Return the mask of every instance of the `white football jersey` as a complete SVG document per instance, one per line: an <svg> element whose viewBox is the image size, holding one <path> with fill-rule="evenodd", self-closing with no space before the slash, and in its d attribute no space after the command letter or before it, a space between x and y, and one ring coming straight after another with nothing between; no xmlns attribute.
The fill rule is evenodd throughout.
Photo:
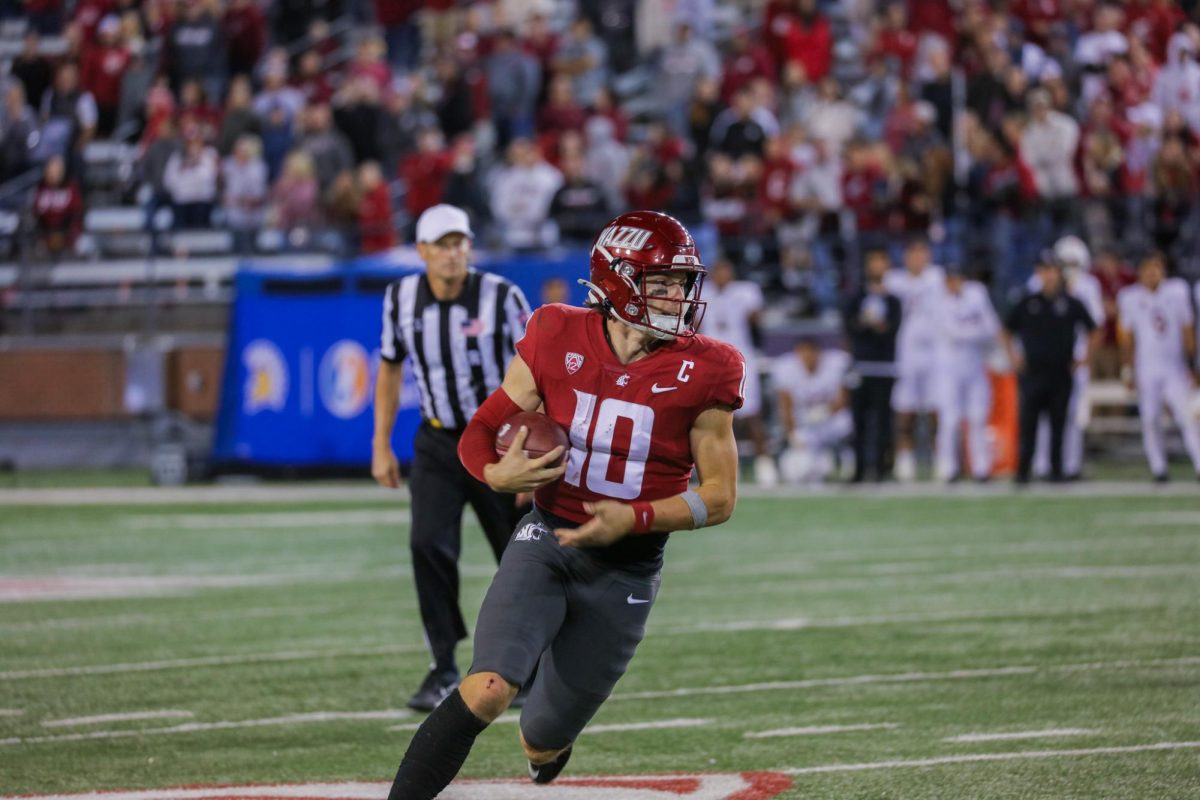
<svg viewBox="0 0 1200 800"><path fill-rule="evenodd" d="M753 358L756 353L751 336L750 316L764 307L764 299L760 287L751 281L735 280L720 288L711 282L704 287L703 299L707 303L701 325L701 333L731 344L747 358Z"/></svg>
<svg viewBox="0 0 1200 800"><path fill-rule="evenodd" d="M786 392L791 396L795 418L801 418L808 409L828 405L836 400L845 382L846 374L851 363L850 354L839 350L823 350L815 370L810 372L800 357L794 351L776 358L772 374L774 385L780 391Z"/></svg>
<svg viewBox="0 0 1200 800"><path fill-rule="evenodd" d="M919 274L914 275L906 269L894 269L887 272L884 278L884 288L899 299L902 305L902 320L898 335L897 345L904 350L930 349L935 345L938 334L938 311L944 290L944 272L941 267L929 265Z"/></svg>
<svg viewBox="0 0 1200 800"><path fill-rule="evenodd" d="M1185 362L1182 329L1193 323L1193 315L1189 298L1176 287L1163 282L1155 292L1139 283L1123 288L1118 295L1118 312L1121 327L1131 332L1135 339L1135 362L1138 370L1181 367Z"/></svg>
<svg viewBox="0 0 1200 800"><path fill-rule="evenodd" d="M986 288L978 282L967 280L958 296L948 291L944 292L942 309L939 315L940 329L939 340L944 354L955 361L978 365L984 363L997 340L1000 324Z"/></svg>

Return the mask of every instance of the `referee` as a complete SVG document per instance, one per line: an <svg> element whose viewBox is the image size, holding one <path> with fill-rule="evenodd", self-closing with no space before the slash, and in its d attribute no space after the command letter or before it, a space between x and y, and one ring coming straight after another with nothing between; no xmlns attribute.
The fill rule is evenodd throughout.
<svg viewBox="0 0 1200 800"><path fill-rule="evenodd" d="M399 488L400 477L391 439L398 409L404 359L409 356L420 394L423 419L415 437L410 483L412 523L409 543L423 627L433 661L429 672L407 705L428 712L457 687L460 677L455 657L456 644L468 635L459 604L459 561L463 507L470 502L498 562L518 517L513 495L499 494L471 477L456 455L459 436L478 407L500 385L529 315L529 306L520 289L506 279L469 268L473 237L466 212L451 205L437 205L425 211L416 222L416 248L427 269L389 284L385 295L382 325L381 363L375 388L372 476L384 487Z"/></svg>

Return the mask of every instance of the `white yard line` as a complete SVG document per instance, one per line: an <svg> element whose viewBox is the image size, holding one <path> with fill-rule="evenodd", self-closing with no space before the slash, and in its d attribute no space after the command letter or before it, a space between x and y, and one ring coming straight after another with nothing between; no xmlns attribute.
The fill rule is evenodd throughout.
<svg viewBox="0 0 1200 800"><path fill-rule="evenodd" d="M943 742L958 743L965 743L1020 740L1095 735L1101 732L1093 729L1075 728L1060 728L1052 729L1006 732L982 733L973 733L944 738Z"/></svg>
<svg viewBox="0 0 1200 800"><path fill-rule="evenodd" d="M165 624L174 625L212 620L230 622L245 619L252 619L299 616L320 616L336 610L331 606L300 606L292 608L266 607L180 614L154 614L144 613L88 616L84 617L53 618L20 622L0 623L0 632L14 632L86 628L102 626L127 626L143 624Z"/></svg>
<svg viewBox="0 0 1200 800"><path fill-rule="evenodd" d="M364 480L344 483L309 483L290 485L232 485L171 488L147 487L84 487L64 489L0 489L0 506L74 506L329 502L408 502L407 486L395 491L383 489ZM1142 481L1100 481L1063 485L1035 485L1016 493L1004 480L986 486L942 486L933 482L910 485L875 485L859 487L834 486L817 488L783 487L764 489L750 485L739 487L739 497L759 499L791 499L811 497L841 497L866 501L888 501L900 498L938 498L969 500L1002 497L1029 498L1085 498L1198 496L1196 485L1181 481L1161 487Z"/></svg>
<svg viewBox="0 0 1200 800"><path fill-rule="evenodd" d="M193 712L185 710L159 710L135 712L116 713L41 721L41 725L48 728L63 727L73 727L114 722L139 721L157 719L183 719L195 717Z"/></svg>
<svg viewBox="0 0 1200 800"><path fill-rule="evenodd" d="M774 581L747 582L744 592L780 591L800 591L805 592L854 590L877 587L883 584L972 584L983 581L1000 581L1012 579L1138 579L1166 577L1184 577L1200 575L1200 564L1176 563L1129 566L1089 566L1035 567L917 574L877 575L867 577L811 578L802 575L794 578L786 573L780 573L775 565L765 565L761 568L745 569L738 572L739 577L755 578L776 577ZM711 591L711 587L705 587L705 591Z"/></svg>
<svg viewBox="0 0 1200 800"><path fill-rule="evenodd" d="M850 732L897 729L899 725L895 723L869 723L867 724L831 725L798 727L794 727L745 733L744 737L750 739L800 736L823 735Z"/></svg>
<svg viewBox="0 0 1200 800"><path fill-rule="evenodd" d="M685 728L708 726L714 724L714 720L708 719L681 718L642 722L602 724L589 726L582 732L585 734ZM491 724L512 724L519 723L520 717L519 713L505 713ZM415 731L420 727L421 723L410 723L388 727L389 731L400 732Z"/></svg>
<svg viewBox="0 0 1200 800"><path fill-rule="evenodd" d="M1133 526L1158 525L1168 526L1185 525L1195 526L1200 525L1200 511L1148 511L1123 514L1107 514L1099 516L1098 521L1112 525L1123 524Z"/></svg>
<svg viewBox="0 0 1200 800"><path fill-rule="evenodd" d="M811 629L838 628L914 623L939 622L955 622L1004 618L1039 616L1057 616L1140 609L1136 606L1114 606L1079 609L1058 609L1053 612L1024 611L1017 609L990 611L943 612L917 612L906 614L853 616L825 618L791 617L763 619L718 621L679 626L652 628L653 635L686 635L717 632L788 631Z"/></svg>
<svg viewBox="0 0 1200 800"><path fill-rule="evenodd" d="M255 503L373 502L390 501L399 505L409 503L407 486L397 490L388 490L365 481L352 484L322 484L203 486L175 488L147 487L85 487L65 489L0 489L0 506L140 506L185 504L208 505L212 504Z"/></svg>
<svg viewBox="0 0 1200 800"><path fill-rule="evenodd" d="M87 665L16 670L0 672L0 681L9 681L61 677L134 673L205 667L236 666L240 665L354 657L390 655L426 651L424 645L388 645L368 648L343 648L323 650L300 650L213 656L183 659L96 665Z"/></svg>
<svg viewBox="0 0 1200 800"><path fill-rule="evenodd" d="M24 709L4 708L0 708L0 717L15 717L24 715Z"/></svg>
<svg viewBox="0 0 1200 800"><path fill-rule="evenodd" d="M1066 750L1050 750L944 756L918 759L827 765L771 770L793 776L797 775L905 768L916 768L980 762L992 762L1033 759L1071 758L1104 755L1115 755L1146 752L1200 749L1200 740L1179 742L1162 742L1150 744Z"/></svg>
<svg viewBox="0 0 1200 800"><path fill-rule="evenodd" d="M93 731L81 733L34 737L14 737L0 740L0 746L8 746L120 738L169 735L262 727L281 726L344 721L388 721L411 717L413 712L406 710L379 710L377 711L339 712L328 711L304 713L269 718L201 723L187 723L166 727L137 729Z"/></svg>
<svg viewBox="0 0 1200 800"><path fill-rule="evenodd" d="M188 530L219 530L257 528L274 529L286 529L314 527L329 527L340 528L347 525L371 525L375 524L408 525L411 516L406 509L394 510L357 510L306 512L270 512L231 514L223 513L171 514L140 514L121 517L118 523L121 527L136 530L160 530L166 532L179 529Z"/></svg>
<svg viewBox="0 0 1200 800"><path fill-rule="evenodd" d="M1093 671L1200 665L1200 656L1168 659L1133 660L1040 666L1032 665L1019 665L989 668L965 669L941 672L916 672L885 674L872 674L799 680L702 687L683 687L666 690L620 693L614 694L610 699L614 701L627 700L663 699L711 695L725 695L777 691L790 691L813 688L876 684L930 682Z"/></svg>

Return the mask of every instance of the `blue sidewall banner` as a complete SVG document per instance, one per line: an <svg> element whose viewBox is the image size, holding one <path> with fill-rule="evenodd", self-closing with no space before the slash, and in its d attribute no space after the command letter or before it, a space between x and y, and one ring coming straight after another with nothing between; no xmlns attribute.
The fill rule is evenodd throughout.
<svg viewBox="0 0 1200 800"><path fill-rule="evenodd" d="M213 454L217 466L369 468L375 376L378 368L384 288L389 281L422 269L390 255L366 258L320 272L291 272L244 265L237 275ZM479 267L506 276L520 286L533 307L538 306L545 281L559 277L568 283L570 303L579 305L587 292L575 282L587 272L587 251L567 251L556 255L489 261ZM419 399L411 370L406 367L399 414L392 443L402 464L412 461L412 438L420 421Z"/></svg>

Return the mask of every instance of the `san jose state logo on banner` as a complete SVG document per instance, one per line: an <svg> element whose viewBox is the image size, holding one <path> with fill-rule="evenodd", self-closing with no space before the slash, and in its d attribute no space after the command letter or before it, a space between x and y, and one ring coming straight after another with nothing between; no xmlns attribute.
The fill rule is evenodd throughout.
<svg viewBox="0 0 1200 800"><path fill-rule="evenodd" d="M320 363L318 378L320 395L323 403L330 413L338 418L349 419L358 416L367 407L370 385L370 373L368 355L364 347L356 341L344 339L335 343L327 350Z"/></svg>
<svg viewBox="0 0 1200 800"><path fill-rule="evenodd" d="M264 339L256 339L246 345L242 353L242 362L247 372L243 394L243 413L250 415L266 410L279 412L284 410L288 394L289 380L286 362L279 348L271 341Z"/></svg>

